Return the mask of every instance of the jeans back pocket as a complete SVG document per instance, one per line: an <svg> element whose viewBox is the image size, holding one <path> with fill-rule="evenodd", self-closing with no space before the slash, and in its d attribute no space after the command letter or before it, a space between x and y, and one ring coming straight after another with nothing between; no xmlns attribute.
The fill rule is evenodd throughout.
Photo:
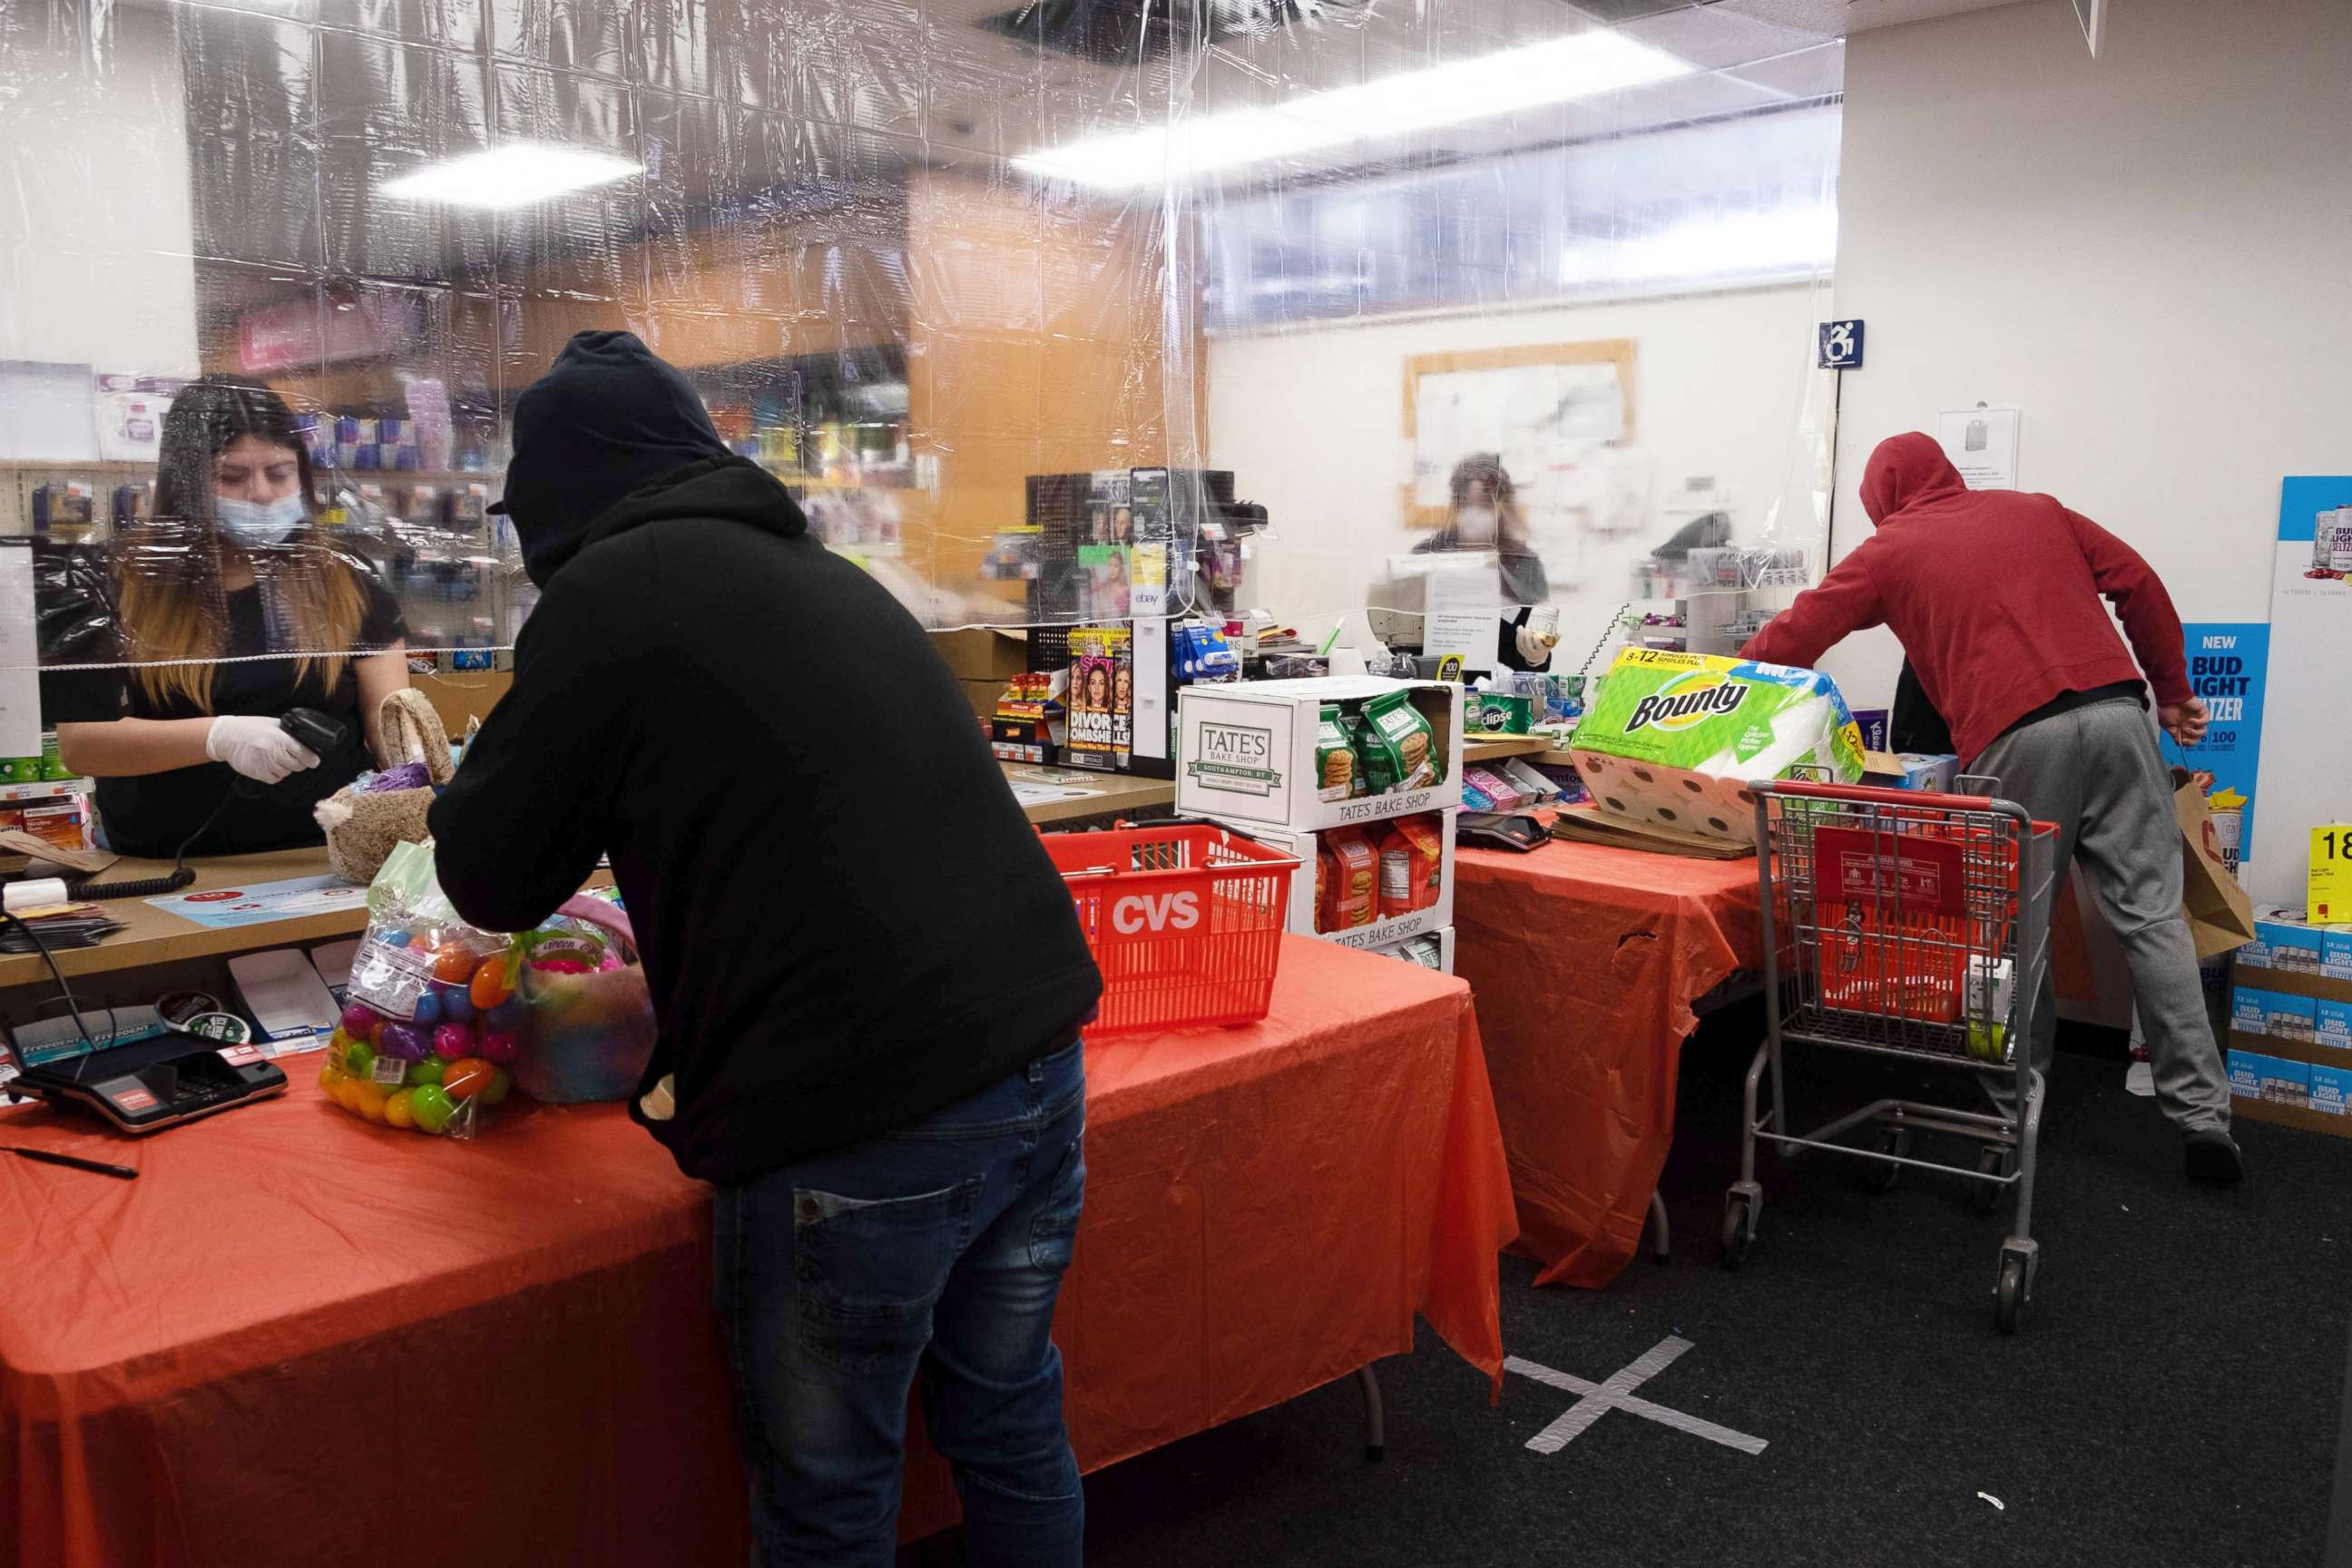
<svg viewBox="0 0 2352 1568"><path fill-rule="evenodd" d="M861 1200L809 1189L794 1189L793 1272L800 1340L804 1352L839 1371L860 1375L902 1360L910 1363L929 1340L930 1314L958 1258L970 1244L982 1181L976 1177L942 1190L902 1198Z"/></svg>

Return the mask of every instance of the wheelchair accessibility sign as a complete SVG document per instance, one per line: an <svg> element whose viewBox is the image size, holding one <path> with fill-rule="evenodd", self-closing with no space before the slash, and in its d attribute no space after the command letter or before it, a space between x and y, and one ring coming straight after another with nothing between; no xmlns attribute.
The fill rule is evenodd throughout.
<svg viewBox="0 0 2352 1568"><path fill-rule="evenodd" d="M1861 318L1829 321L1820 324L1818 367L1834 369L1859 368L1864 364L1864 322Z"/></svg>

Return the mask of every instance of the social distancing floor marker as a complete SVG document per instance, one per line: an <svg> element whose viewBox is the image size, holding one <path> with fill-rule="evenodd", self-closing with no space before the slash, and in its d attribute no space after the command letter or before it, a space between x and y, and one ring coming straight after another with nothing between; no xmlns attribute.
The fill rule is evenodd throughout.
<svg viewBox="0 0 2352 1568"><path fill-rule="evenodd" d="M1767 1441L1633 1395L1633 1391L1662 1372L1694 1345L1678 1336L1669 1336L1600 1384L1516 1356L1506 1358L1505 1370L1580 1397L1580 1401L1528 1442L1525 1447L1541 1454L1556 1453L1614 1408L1754 1456L1765 1450Z"/></svg>

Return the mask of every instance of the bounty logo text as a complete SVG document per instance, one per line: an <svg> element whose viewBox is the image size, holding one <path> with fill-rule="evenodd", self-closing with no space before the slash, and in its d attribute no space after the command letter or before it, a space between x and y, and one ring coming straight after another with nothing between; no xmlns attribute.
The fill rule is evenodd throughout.
<svg viewBox="0 0 2352 1568"><path fill-rule="evenodd" d="M1624 729L1628 735L1649 727L1670 732L1690 729L1713 718L1731 714L1744 702L1751 689L1746 685L1731 683L1713 675L1688 679L1711 680L1715 683L1703 686L1686 686L1680 680L1659 691L1640 698Z"/></svg>

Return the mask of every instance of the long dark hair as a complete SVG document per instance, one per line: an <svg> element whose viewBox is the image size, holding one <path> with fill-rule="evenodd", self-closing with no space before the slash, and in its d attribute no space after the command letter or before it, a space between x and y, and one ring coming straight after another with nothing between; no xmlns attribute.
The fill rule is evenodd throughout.
<svg viewBox="0 0 2352 1568"><path fill-rule="evenodd" d="M1496 453L1473 453L1457 462L1449 479L1450 510L1457 510L1469 503L1471 486L1482 484L1488 500L1497 513L1496 536L1498 550L1507 552L1525 552L1528 549L1526 523L1517 501L1514 483ZM1449 531L1454 526L1449 519Z"/></svg>
<svg viewBox="0 0 2352 1568"><path fill-rule="evenodd" d="M226 616L223 608L221 546L215 528L215 488L218 456L247 435L296 454L302 500L315 508L314 476L305 431L281 396L258 384L213 374L191 383L173 399L161 429L153 521L128 539L117 556L120 619L127 655L141 663L134 679L149 700L159 704L176 699L209 713L215 664L227 651ZM354 564L306 530L299 548L254 561L257 578L267 570L294 644L298 680L315 673L324 691L340 683L364 619L365 595Z"/></svg>
<svg viewBox="0 0 2352 1568"><path fill-rule="evenodd" d="M153 510L156 518L209 522L214 519L214 483L217 457L238 438L249 436L296 453L300 494L307 506L316 506L315 480L308 432L280 395L264 384L216 374L191 382L174 397L163 421Z"/></svg>

